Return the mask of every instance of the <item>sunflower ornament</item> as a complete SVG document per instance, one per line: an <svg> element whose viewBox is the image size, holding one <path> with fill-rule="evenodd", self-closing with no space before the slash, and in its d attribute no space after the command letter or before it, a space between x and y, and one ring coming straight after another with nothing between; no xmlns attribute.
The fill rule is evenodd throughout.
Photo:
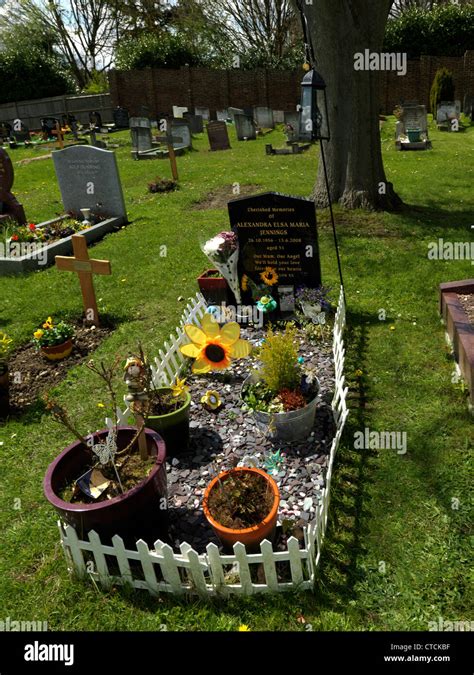
<svg viewBox="0 0 474 675"><path fill-rule="evenodd" d="M180 350L184 355L195 359L192 369L193 373L201 374L216 370L222 370L228 368L232 358L236 359L243 358L249 355L252 347L249 342L240 338L240 326L235 322L227 323L221 327L212 315L205 313L200 327L190 324L184 325L184 330L191 343L181 346Z"/></svg>
<svg viewBox="0 0 474 675"><path fill-rule="evenodd" d="M210 411L214 411L221 407L222 401L218 392L214 390L210 390L205 393L201 398L201 402L206 409Z"/></svg>

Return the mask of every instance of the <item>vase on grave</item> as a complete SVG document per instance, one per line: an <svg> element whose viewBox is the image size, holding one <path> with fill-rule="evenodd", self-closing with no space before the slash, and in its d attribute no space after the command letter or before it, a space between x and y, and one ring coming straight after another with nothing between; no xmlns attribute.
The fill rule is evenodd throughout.
<svg viewBox="0 0 474 675"><path fill-rule="evenodd" d="M90 226L91 224L90 219L89 221L91 210L90 208L84 208L80 210L83 216L83 225L86 226Z"/></svg>

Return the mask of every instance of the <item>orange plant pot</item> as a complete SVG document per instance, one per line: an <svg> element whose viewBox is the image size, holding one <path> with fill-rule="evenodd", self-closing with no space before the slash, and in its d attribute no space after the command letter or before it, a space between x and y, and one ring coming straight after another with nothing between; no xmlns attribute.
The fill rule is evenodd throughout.
<svg viewBox="0 0 474 675"><path fill-rule="evenodd" d="M59 360L63 359L67 357L71 354L73 347L73 343L71 339L59 345L47 346L41 347L40 351L43 356L49 360Z"/></svg>
<svg viewBox="0 0 474 675"><path fill-rule="evenodd" d="M258 550L260 543L265 539L272 539L276 525L280 500L280 494L279 489L275 481L264 471L258 468L244 467L238 467L221 473L210 482L205 491L203 499L203 510L206 518L216 534L226 548L231 549L236 542L240 542L246 546L248 550ZM215 520L210 513L208 505L209 496L219 480L223 479L228 475L235 472L242 472L255 473L261 475L267 482L270 486L273 494L273 503L270 511L263 521L255 526L243 529L234 529L225 527Z"/></svg>

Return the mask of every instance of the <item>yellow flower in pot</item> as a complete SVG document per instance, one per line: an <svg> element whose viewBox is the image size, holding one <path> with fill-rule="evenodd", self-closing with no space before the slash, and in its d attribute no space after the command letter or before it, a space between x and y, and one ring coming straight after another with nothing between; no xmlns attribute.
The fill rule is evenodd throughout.
<svg viewBox="0 0 474 675"><path fill-rule="evenodd" d="M64 322L59 322L55 325L50 315L42 325L42 328L38 328L33 334L33 342L42 355L49 360L58 360L63 359L69 356L73 348L73 344L72 339L75 333L74 329L71 325Z"/></svg>

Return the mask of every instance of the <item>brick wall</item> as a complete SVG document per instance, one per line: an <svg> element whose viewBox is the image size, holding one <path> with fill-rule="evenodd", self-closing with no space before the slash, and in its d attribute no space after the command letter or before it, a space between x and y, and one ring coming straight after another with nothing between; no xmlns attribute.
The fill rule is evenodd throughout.
<svg viewBox="0 0 474 675"><path fill-rule="evenodd" d="M110 91L114 108L119 105L128 109L131 115L139 114L140 105L146 105L155 113L171 113L173 105L186 106L191 109L197 106L208 107L213 111L231 106L238 107L267 106L277 110L293 110L299 101L303 71L282 71L259 69L251 71L237 70L212 70L204 68L183 67L178 70L164 69L149 69L130 71L113 71L109 73ZM456 89L455 97L462 102L466 94L474 95L474 51L467 51L463 57L443 57L423 56L418 60L409 60L405 77L389 71L381 73L380 112L390 114L399 102L416 100L429 108L429 93L436 70L441 67L446 67L453 72Z"/></svg>

